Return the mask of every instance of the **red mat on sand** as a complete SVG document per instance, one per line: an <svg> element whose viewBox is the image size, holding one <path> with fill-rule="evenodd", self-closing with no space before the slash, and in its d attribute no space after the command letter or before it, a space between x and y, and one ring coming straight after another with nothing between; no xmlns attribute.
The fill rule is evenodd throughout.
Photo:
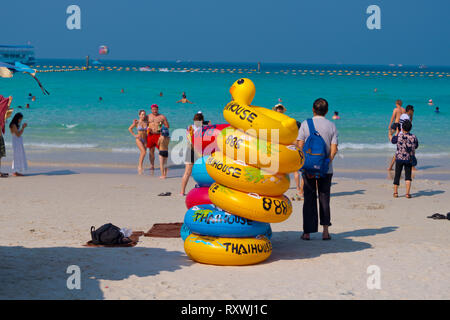
<svg viewBox="0 0 450 320"><path fill-rule="evenodd" d="M149 237L176 238L180 238L180 231L183 224L184 223L158 223L153 225L151 229L146 233L145 232L144 236Z"/></svg>

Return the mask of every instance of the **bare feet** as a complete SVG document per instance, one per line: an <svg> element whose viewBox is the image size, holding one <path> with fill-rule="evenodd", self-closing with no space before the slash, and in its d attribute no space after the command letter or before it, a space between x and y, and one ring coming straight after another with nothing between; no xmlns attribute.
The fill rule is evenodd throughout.
<svg viewBox="0 0 450 320"><path fill-rule="evenodd" d="M166 176L161 176L158 178L162 179L166 179Z"/></svg>
<svg viewBox="0 0 450 320"><path fill-rule="evenodd" d="M24 175L20 173L16 172L12 174L13 176L18 177L23 177Z"/></svg>

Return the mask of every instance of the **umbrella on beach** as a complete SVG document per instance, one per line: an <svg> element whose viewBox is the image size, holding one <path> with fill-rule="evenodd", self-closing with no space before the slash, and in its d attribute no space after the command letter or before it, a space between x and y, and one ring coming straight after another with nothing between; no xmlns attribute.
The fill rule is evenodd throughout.
<svg viewBox="0 0 450 320"><path fill-rule="evenodd" d="M51 94L43 87L41 83L35 75L36 74L36 70L29 67L19 62L15 62L15 65L13 65L6 63L0 61L0 77L5 78L12 78L14 72L21 72L31 75L38 84L45 96Z"/></svg>

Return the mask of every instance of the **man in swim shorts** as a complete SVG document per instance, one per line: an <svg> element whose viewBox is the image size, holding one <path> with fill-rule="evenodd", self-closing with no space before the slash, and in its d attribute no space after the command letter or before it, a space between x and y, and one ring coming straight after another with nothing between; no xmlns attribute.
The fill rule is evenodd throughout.
<svg viewBox="0 0 450 320"><path fill-rule="evenodd" d="M406 111L402 106L402 100L396 100L396 106L393 111L389 125L388 130L388 134L395 135L399 133L401 131L400 118L402 114L406 113ZM389 164L388 171L389 171L393 170L393 166L395 162L395 156L394 156L391 161L390 166Z"/></svg>
<svg viewBox="0 0 450 320"><path fill-rule="evenodd" d="M167 118L163 115L159 113L159 109L158 105L154 104L151 107L151 112L148 116L148 125L147 146L149 150L150 170L154 170L154 166L155 156L154 152L158 142L160 135L161 128L163 125L167 128L169 128L169 124Z"/></svg>
<svg viewBox="0 0 450 320"><path fill-rule="evenodd" d="M402 106L402 100L397 100L396 102L396 106L393 111L389 125L389 130L395 131L395 133L398 133L400 130L400 118L402 114L406 113L405 107L404 109Z"/></svg>

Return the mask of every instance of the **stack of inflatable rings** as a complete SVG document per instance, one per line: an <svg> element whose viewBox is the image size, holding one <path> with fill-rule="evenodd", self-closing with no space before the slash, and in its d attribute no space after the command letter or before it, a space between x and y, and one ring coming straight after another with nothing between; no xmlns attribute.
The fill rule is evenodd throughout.
<svg viewBox="0 0 450 320"><path fill-rule="evenodd" d="M282 194L289 188L290 183L288 173L296 171L302 167L304 160L303 153L292 144L297 138L298 128L295 120L281 113L250 105L255 93L254 84L248 79L238 79L230 89L233 100L225 106L223 113L225 118L232 127L223 129L216 137L217 151L199 161L198 169L194 166L193 175L198 183L209 184L207 200L213 204L198 204L190 208L186 214L182 231L185 251L191 259L200 263L222 265L246 265L258 263L267 259L272 252L270 223L282 222L288 218L292 212L292 205L289 199Z"/></svg>

